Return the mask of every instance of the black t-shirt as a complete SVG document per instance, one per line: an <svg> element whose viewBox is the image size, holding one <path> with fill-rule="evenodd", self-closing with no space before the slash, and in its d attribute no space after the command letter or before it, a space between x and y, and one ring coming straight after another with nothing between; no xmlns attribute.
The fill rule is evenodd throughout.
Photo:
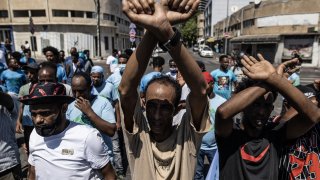
<svg viewBox="0 0 320 180"><path fill-rule="evenodd" d="M303 180L312 179L320 179L320 124L317 124L304 135L293 141L288 146L288 147L283 149L283 155L281 156L280 165L279 179L287 180L288 179L299 179Z"/></svg>
<svg viewBox="0 0 320 180"><path fill-rule="evenodd" d="M279 161L283 144L285 140L285 133L286 125L278 125L280 126L273 129L266 128L262 134L259 138L254 138L250 137L242 130L234 129L231 135L226 138L220 137L216 135L217 144L219 152L220 179L233 180L233 179L240 180L245 180L250 179L254 180L261 179L267 179L269 180L278 179Z"/></svg>

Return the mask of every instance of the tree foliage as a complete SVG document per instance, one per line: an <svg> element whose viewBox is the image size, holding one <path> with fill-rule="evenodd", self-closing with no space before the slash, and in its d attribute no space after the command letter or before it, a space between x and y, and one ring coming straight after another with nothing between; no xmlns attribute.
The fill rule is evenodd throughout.
<svg viewBox="0 0 320 180"><path fill-rule="evenodd" d="M193 44L197 39L197 15L194 15L194 16L180 26L181 27L180 29L182 36L184 42L188 42L189 44Z"/></svg>

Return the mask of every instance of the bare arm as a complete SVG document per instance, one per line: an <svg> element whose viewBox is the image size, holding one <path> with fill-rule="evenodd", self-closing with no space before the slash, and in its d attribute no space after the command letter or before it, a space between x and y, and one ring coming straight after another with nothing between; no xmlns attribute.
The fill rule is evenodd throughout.
<svg viewBox="0 0 320 180"><path fill-rule="evenodd" d="M129 132L132 132L133 126L133 120L134 108L138 99L138 95L136 91L143 74L147 67L148 61L157 42L157 38L160 42L165 42L171 38L174 33L169 21L172 23L178 19L182 21L186 20L191 17L198 5L199 1L189 1L188 4L192 4L192 10L184 13L178 12L169 14L174 8L168 5L166 9L162 6L166 6L164 3L161 5L152 1L142 0L138 2L131 0L122 0L123 7L123 11L131 21L147 29L148 30L136 51L130 58L123 76L119 89L121 100L121 104L124 114L124 120L126 128ZM203 99L203 92L205 92L206 85L203 84L204 80L199 69L193 70L197 65L193 60L192 56L188 52L184 46L180 44L169 53L176 61L178 68L186 69L181 73L190 79L192 95L190 104L199 103L199 109L197 110L193 108L192 112L195 120L195 125L199 124L198 120L206 104L203 106L202 103L194 102L197 100ZM196 88L199 84L200 82L200 88ZM177 4L182 1L176 1ZM186 3L182 6L186 7Z"/></svg>
<svg viewBox="0 0 320 180"><path fill-rule="evenodd" d="M194 68L199 66L197 64L195 61L183 44L181 43L180 45L169 52L172 57L176 63L179 70L182 75L182 76L188 85L191 91L189 95L190 106L195 128L199 131L201 125L202 115L208 103L207 99L207 95L206 91L208 86L202 75L200 68Z"/></svg>
<svg viewBox="0 0 320 180"><path fill-rule="evenodd" d="M115 123L110 123L106 121L101 118L92 110L92 111L87 114L86 114L90 120L95 126L96 128L107 135L111 137L115 134L116 127Z"/></svg>
<svg viewBox="0 0 320 180"><path fill-rule="evenodd" d="M126 69L123 74L121 82L119 86L119 90L121 102L121 106L124 114L124 121L126 129L130 132L134 131L133 130L133 119L134 111L138 98L137 88L144 73L148 65L149 59L151 56L153 50L157 43L157 40L147 31L139 45L136 50L131 56L126 66Z"/></svg>
<svg viewBox="0 0 320 180"><path fill-rule="evenodd" d="M116 176L115 172L110 162L108 164L101 169L101 172L105 180L113 180L117 179Z"/></svg>
<svg viewBox="0 0 320 180"><path fill-rule="evenodd" d="M21 134L22 132L23 134L22 120L24 108L24 104L22 103L20 103L19 111L18 116L16 127L16 132Z"/></svg>
<svg viewBox="0 0 320 180"><path fill-rule="evenodd" d="M215 121L215 133L220 136L225 137L229 136L232 132L233 128L233 117L237 114L242 111L251 104L257 99L262 96L269 91L266 85L262 84L258 84L254 86L246 89L236 94L230 99L223 104L217 109Z"/></svg>
<svg viewBox="0 0 320 180"><path fill-rule="evenodd" d="M107 75L110 75L111 73L110 64L106 64L106 71Z"/></svg>
<svg viewBox="0 0 320 180"><path fill-rule="evenodd" d="M97 129L111 137L114 135L116 128L116 127L115 123L110 123L106 121L97 115L93 110L89 101L84 99L81 97L76 100L75 106L85 114L95 126Z"/></svg>
<svg viewBox="0 0 320 180"><path fill-rule="evenodd" d="M291 121L288 122L287 129L287 138L289 139L293 139L299 137L304 134L310 129L317 123L320 121L320 113L319 108L315 105L303 94L288 81L283 77L280 76L276 74L273 74L269 79L268 77L267 83L269 84L278 90L299 113L300 114L306 118L295 118Z"/></svg>
<svg viewBox="0 0 320 180"><path fill-rule="evenodd" d="M28 168L28 180L35 180L35 167L30 165Z"/></svg>
<svg viewBox="0 0 320 180"><path fill-rule="evenodd" d="M288 122L287 127L287 139L293 139L299 137L305 133L317 123L320 121L320 113L319 108L308 99L296 88L284 77L276 72L272 65L267 61L260 55L258 55L261 62L259 62L253 58L243 60L242 62L245 67L244 71L247 76L253 79L257 80L261 80L265 82L272 87L279 91L288 101L300 114L307 118L300 119L294 118L294 120Z"/></svg>

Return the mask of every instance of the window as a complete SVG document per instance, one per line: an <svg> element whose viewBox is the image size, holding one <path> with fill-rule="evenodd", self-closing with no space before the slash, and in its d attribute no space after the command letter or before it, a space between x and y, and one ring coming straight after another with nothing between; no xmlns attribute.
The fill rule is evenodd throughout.
<svg viewBox="0 0 320 180"><path fill-rule="evenodd" d="M110 14L104 13L103 16L103 20L115 21L115 16Z"/></svg>
<svg viewBox="0 0 320 180"><path fill-rule="evenodd" d="M0 18L7 18L8 16L8 11L6 10L0 10Z"/></svg>
<svg viewBox="0 0 320 180"><path fill-rule="evenodd" d="M117 17L117 23L119 23L120 25L121 19L122 18Z"/></svg>
<svg viewBox="0 0 320 180"><path fill-rule="evenodd" d="M52 13L54 17L68 17L68 10L52 10Z"/></svg>
<svg viewBox="0 0 320 180"><path fill-rule="evenodd" d="M103 20L111 20L111 16L109 14L105 14L104 12L103 16Z"/></svg>
<svg viewBox="0 0 320 180"><path fill-rule="evenodd" d="M37 51L38 49L37 50L37 45L36 36L31 36L30 38L31 42L30 40L31 44L31 48L33 51Z"/></svg>
<svg viewBox="0 0 320 180"><path fill-rule="evenodd" d="M105 46L105 50L109 50L109 39L106 35L104 38Z"/></svg>
<svg viewBox="0 0 320 180"><path fill-rule="evenodd" d="M31 16L34 17L46 17L46 11L44 10L31 10Z"/></svg>
<svg viewBox="0 0 320 180"><path fill-rule="evenodd" d="M16 17L29 17L29 15L28 10L13 10L13 16Z"/></svg>
<svg viewBox="0 0 320 180"><path fill-rule="evenodd" d="M76 17L83 18L84 16L84 12L82 11L71 11L71 17Z"/></svg>
<svg viewBox="0 0 320 180"><path fill-rule="evenodd" d="M115 21L115 16L113 15L111 15L111 21Z"/></svg>
<svg viewBox="0 0 320 180"><path fill-rule="evenodd" d="M246 28L250 27L255 25L255 20L253 19L249 19L251 20L247 20L243 21L243 27Z"/></svg>
<svg viewBox="0 0 320 180"><path fill-rule="evenodd" d="M12 41L11 36L11 31L9 30L1 30L0 28L0 42L4 42L7 38L8 39L11 41Z"/></svg>
<svg viewBox="0 0 320 180"><path fill-rule="evenodd" d="M96 18L96 13L92 12L86 12L87 19L88 18Z"/></svg>

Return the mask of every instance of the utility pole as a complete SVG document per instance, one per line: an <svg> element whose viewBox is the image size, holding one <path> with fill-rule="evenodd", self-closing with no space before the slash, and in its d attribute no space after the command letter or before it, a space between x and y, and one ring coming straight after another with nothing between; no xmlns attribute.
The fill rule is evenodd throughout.
<svg viewBox="0 0 320 180"><path fill-rule="evenodd" d="M227 0L227 18L225 22L224 20L225 27L224 32L225 30L224 36L225 40L224 45L225 50L225 54L227 54L228 46L227 48L228 44L227 46L228 41L226 35L227 31L228 33L229 19L229 0ZM227 24L226 22L227 20Z"/></svg>
<svg viewBox="0 0 320 180"><path fill-rule="evenodd" d="M101 56L101 42L100 27L100 0L94 0L96 8L96 12L97 24L96 31L97 29L97 57L100 58Z"/></svg>

